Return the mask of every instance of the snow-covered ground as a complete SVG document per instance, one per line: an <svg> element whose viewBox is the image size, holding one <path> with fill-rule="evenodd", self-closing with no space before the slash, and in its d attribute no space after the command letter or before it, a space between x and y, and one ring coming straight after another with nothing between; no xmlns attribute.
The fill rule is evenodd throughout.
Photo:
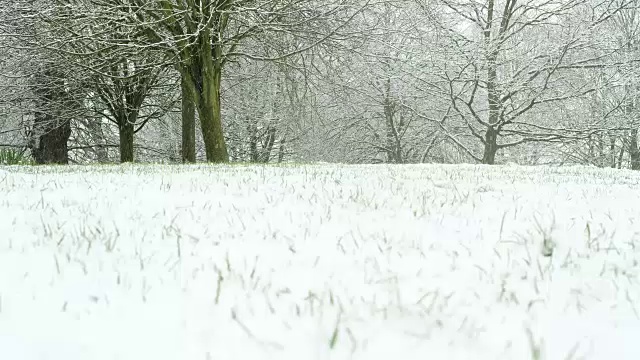
<svg viewBox="0 0 640 360"><path fill-rule="evenodd" d="M160 166L0 167L0 359L252 360L361 359L640 359L640 173L586 168L543 168L456 166Z"/></svg>

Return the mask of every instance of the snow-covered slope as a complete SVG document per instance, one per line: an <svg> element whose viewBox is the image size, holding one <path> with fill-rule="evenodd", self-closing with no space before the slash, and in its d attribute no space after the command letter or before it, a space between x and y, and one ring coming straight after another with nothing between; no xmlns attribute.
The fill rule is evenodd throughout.
<svg viewBox="0 0 640 360"><path fill-rule="evenodd" d="M205 166L5 167L0 172L0 359L154 359L273 360L332 359L640 359L640 175L632 172L577 168L540 168L460 166L346 166L320 165L275 167Z"/></svg>

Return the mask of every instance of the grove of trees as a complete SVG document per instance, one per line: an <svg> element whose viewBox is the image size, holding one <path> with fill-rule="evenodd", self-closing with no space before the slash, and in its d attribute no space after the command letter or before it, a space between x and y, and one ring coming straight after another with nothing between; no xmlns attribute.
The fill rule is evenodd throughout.
<svg viewBox="0 0 640 360"><path fill-rule="evenodd" d="M0 7L0 152L3 157L30 159L37 164L132 162L225 162L460 163L579 164L640 170L640 1L630 0L14 0Z"/></svg>

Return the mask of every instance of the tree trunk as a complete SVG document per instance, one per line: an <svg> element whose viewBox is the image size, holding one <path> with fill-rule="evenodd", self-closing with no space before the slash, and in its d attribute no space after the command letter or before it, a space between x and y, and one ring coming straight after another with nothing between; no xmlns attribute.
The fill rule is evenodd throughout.
<svg viewBox="0 0 640 360"><path fill-rule="evenodd" d="M220 69L215 69L215 73L210 75L205 74L205 79L203 97L199 111L207 162L228 162L229 160L222 124L220 101L220 88L221 74Z"/></svg>
<svg viewBox="0 0 640 360"><path fill-rule="evenodd" d="M250 162L255 163L259 162L258 143L259 140L258 135L257 122L254 117L250 122L247 128L249 133L249 156Z"/></svg>
<svg viewBox="0 0 640 360"><path fill-rule="evenodd" d="M132 162L134 161L134 123L126 120L120 122L119 129L120 147L119 145L120 153L120 159L121 163Z"/></svg>
<svg viewBox="0 0 640 360"><path fill-rule="evenodd" d="M611 162L610 167L612 168L616 168L616 157L615 144L615 140L616 140L614 135L610 135L610 152Z"/></svg>
<svg viewBox="0 0 640 360"><path fill-rule="evenodd" d="M600 132L599 141L598 140L599 157L598 166L601 167L605 167L606 165L605 144L605 136L604 132Z"/></svg>
<svg viewBox="0 0 640 360"><path fill-rule="evenodd" d="M489 125L486 131L485 136L483 159L483 164L493 165L495 162L495 157L498 149L497 140L499 133L497 129L500 118L500 107L501 109L499 90L497 84L497 73L498 45L491 40L491 21L489 21L488 27L485 31L485 39L488 52L487 61L487 97L489 109L489 117L488 121ZM493 13L494 1L489 2L489 10L491 19L493 19Z"/></svg>
<svg viewBox="0 0 640 360"><path fill-rule="evenodd" d="M267 128L266 137L265 141L263 145L261 162L266 163L270 162L271 154L275 142L276 132L276 128L270 125Z"/></svg>
<svg viewBox="0 0 640 360"><path fill-rule="evenodd" d="M68 120L60 124L56 124L54 120L49 116L37 114L34 127L37 131L36 135L37 137L30 145L33 157L37 164L68 164L69 160L68 153L68 147L67 143L71 134L71 130L70 121Z"/></svg>
<svg viewBox="0 0 640 360"><path fill-rule="evenodd" d="M396 116L396 104L391 95L391 82L390 78L387 78L385 90L385 98L383 107L386 126L386 132L387 162L392 163L403 163L402 154L402 143L399 134L402 128L401 121L397 127L395 122Z"/></svg>
<svg viewBox="0 0 640 360"><path fill-rule="evenodd" d="M222 126L220 95L222 68L221 60L222 58L222 50L220 45L211 46L211 29L206 29L199 37L200 64L201 68L200 101L198 101L198 113L199 113L207 161L216 163L229 161L227 149Z"/></svg>
<svg viewBox="0 0 640 360"><path fill-rule="evenodd" d="M387 163L397 163L396 154L397 147L394 135L393 122L393 114L389 102L388 97L385 101L384 110L385 115L386 135L386 141L385 148L386 146Z"/></svg>
<svg viewBox="0 0 640 360"><path fill-rule="evenodd" d="M482 163L491 165L495 164L495 157L498 149L497 140L498 131L491 127L487 129L485 136L484 151Z"/></svg>
<svg viewBox="0 0 640 360"><path fill-rule="evenodd" d="M198 34L197 43L184 48L181 54L182 60L179 69L197 109L200 121L207 162L229 162L229 157L223 131L221 114L220 91L222 72L222 45L216 42L219 40L215 37L212 45L212 28L206 27Z"/></svg>
<svg viewBox="0 0 640 360"><path fill-rule="evenodd" d="M279 146L278 159L278 163L282 163L284 159L285 153L285 149L286 137L283 137L280 142Z"/></svg>
<svg viewBox="0 0 640 360"><path fill-rule="evenodd" d="M108 154L107 150L105 137L101 122L100 116L96 116L93 118L88 118L85 123L87 128L89 132L92 143L97 145L90 150L95 156L98 163L108 163Z"/></svg>
<svg viewBox="0 0 640 360"><path fill-rule="evenodd" d="M41 72L35 73L33 88L39 99L37 106L41 110L34 113L33 134L29 146L36 164L68 164L69 160L67 144L71 134L71 126L69 117L65 117L67 109L73 106L69 96L65 93L64 78L55 72L46 68Z"/></svg>
<svg viewBox="0 0 640 360"><path fill-rule="evenodd" d="M618 157L617 168L620 169L622 168L622 164L624 157L625 147L624 145L620 147L620 149Z"/></svg>
<svg viewBox="0 0 640 360"><path fill-rule="evenodd" d="M182 137L181 154L183 163L196 163L195 132L195 106L186 81L183 75L181 83L182 105Z"/></svg>
<svg viewBox="0 0 640 360"><path fill-rule="evenodd" d="M640 170L640 150L638 147L638 129L634 127L630 134L630 142L629 149L631 161L631 170Z"/></svg>

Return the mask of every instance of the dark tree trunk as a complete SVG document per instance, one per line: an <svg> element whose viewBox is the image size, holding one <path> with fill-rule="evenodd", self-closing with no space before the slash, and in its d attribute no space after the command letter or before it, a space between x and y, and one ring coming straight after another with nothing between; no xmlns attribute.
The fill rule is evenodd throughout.
<svg viewBox="0 0 640 360"><path fill-rule="evenodd" d="M638 129L632 129L630 135L630 140L629 149L631 161L631 170L640 170L640 150L638 147Z"/></svg>
<svg viewBox="0 0 640 360"><path fill-rule="evenodd" d="M220 163L229 161L226 144L223 132L222 126L220 102L220 75L218 72L212 81L205 82L204 87L207 90L203 92L202 97L203 98L198 110L200 117L201 127L205 148L206 158L208 162Z"/></svg>
<svg viewBox="0 0 640 360"><path fill-rule="evenodd" d="M68 153L68 143L71 133L70 121L68 120L58 124L49 116L37 114L34 126L36 133L30 147L36 164L68 164L69 160Z"/></svg>
<svg viewBox="0 0 640 360"><path fill-rule="evenodd" d="M265 163L269 162L275 141L276 135L276 128L270 125L269 125L267 129L267 135L265 142L263 146L263 152L261 162Z"/></svg>
<svg viewBox="0 0 640 360"><path fill-rule="evenodd" d="M220 163L228 162L229 158L222 125L221 102L220 94L222 71L222 47L218 44L211 46L212 33L211 29L207 28L198 35L197 54L191 61L197 61L191 65L196 67L191 69L193 84L188 85L193 89L192 93L196 102L201 127L207 162Z"/></svg>
<svg viewBox="0 0 640 360"><path fill-rule="evenodd" d="M127 121L121 121L121 124L119 125L120 151L120 159L121 163L132 162L134 161L134 123Z"/></svg>
<svg viewBox="0 0 640 360"><path fill-rule="evenodd" d="M482 163L491 165L495 164L495 158L497 151L499 148L497 144L497 137L498 133L495 129L490 127L487 130L485 134L484 152L483 155Z"/></svg>
<svg viewBox="0 0 640 360"><path fill-rule="evenodd" d="M195 132L195 105L191 96L185 79L183 78L181 82L182 104L182 144L181 148L182 160L183 163L196 163Z"/></svg>
<svg viewBox="0 0 640 360"><path fill-rule="evenodd" d="M284 159L285 153L285 149L286 137L283 137L280 142L279 146L278 159L278 163L282 163Z"/></svg>
<svg viewBox="0 0 640 360"><path fill-rule="evenodd" d="M69 160L67 143L71 134L70 117L65 113L72 109L74 104L69 96L65 91L65 85L64 78L57 73L46 69L34 75L33 89L38 98L38 110L34 115L33 132L29 146L36 164L68 164Z"/></svg>
<svg viewBox="0 0 640 360"><path fill-rule="evenodd" d="M257 123L255 119L250 122L248 126L249 136L249 156L250 162L256 163L259 161L258 144L259 139L258 134Z"/></svg>
<svg viewBox="0 0 640 360"><path fill-rule="evenodd" d="M179 69L198 112L207 162L220 163L229 162L229 157L223 130L220 92L223 62L222 45L213 40L212 33L217 33L211 27L205 26L199 33L193 45L184 48L181 53L182 61Z"/></svg>

